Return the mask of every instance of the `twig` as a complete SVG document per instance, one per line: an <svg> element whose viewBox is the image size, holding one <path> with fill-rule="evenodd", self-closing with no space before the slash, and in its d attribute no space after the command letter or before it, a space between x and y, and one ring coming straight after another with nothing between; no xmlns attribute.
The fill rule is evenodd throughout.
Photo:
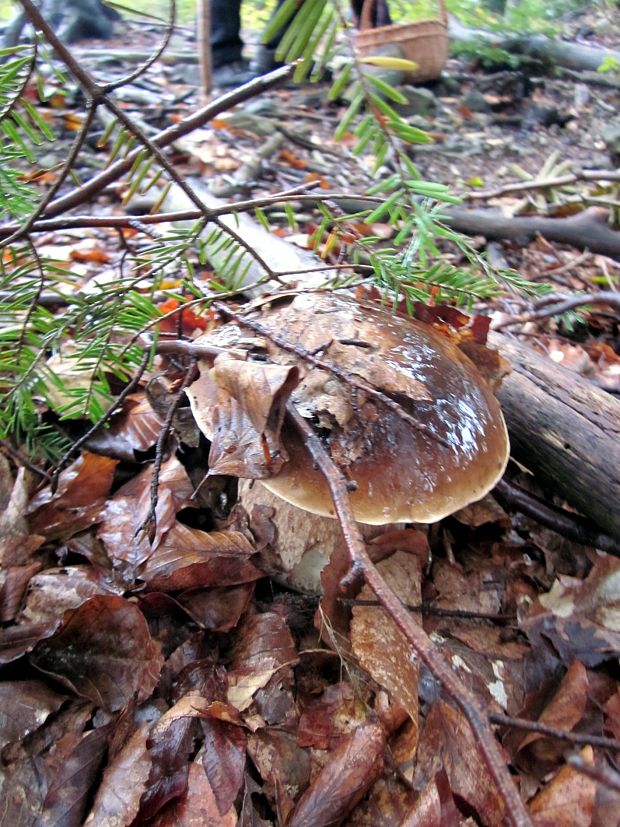
<svg viewBox="0 0 620 827"><path fill-rule="evenodd" d="M495 622L508 623L516 621L517 617L515 614L504 614L477 612L464 610L450 609L435 607L427 603L417 604L413 604L403 603L409 612L413 612L420 613L425 616L432 616L449 618L464 619L487 620ZM382 605L376 600L368 600L353 598L338 598L344 605L359 606L377 606Z"/></svg>
<svg viewBox="0 0 620 827"><path fill-rule="evenodd" d="M499 499L561 535L581 544L599 549L616 556L620 556L620 544L615 538L600 531L592 522L581 516L567 511L544 501L503 477L497 484L494 490Z"/></svg>
<svg viewBox="0 0 620 827"><path fill-rule="evenodd" d="M592 765L583 760L580 755L572 755L567 758L567 763L579 772L608 787L620 793L620 774L607 767Z"/></svg>
<svg viewBox="0 0 620 827"><path fill-rule="evenodd" d="M432 439L448 448L448 443L443 438L436 434L427 426L406 412L400 404L370 384L359 379L333 363L321 359L297 344L293 344L286 339L274 333L262 325L231 309L220 301L214 301L212 306L224 316L232 319L238 324L249 328L270 341L278 347L297 356L315 367L328 372L335 376L345 384L367 394L385 406L397 416L417 430L423 432Z"/></svg>
<svg viewBox="0 0 620 827"><path fill-rule="evenodd" d="M419 625L414 622L410 614L394 592L385 582L367 555L364 542L352 511L345 480L310 426L289 402L287 409L288 420L293 424L328 484L342 532L351 567L343 586L365 581L406 639L418 659L426 665L467 720L475 736L485 764L498 789L506 808L505 818L512 827L531 827L532 823L522 800L511 778L497 743L488 725L486 714L478 699L460 680Z"/></svg>
<svg viewBox="0 0 620 827"><path fill-rule="evenodd" d="M590 735L586 733L577 733L561 729L536 721L520 718L516 718L497 713L491 713L488 717L491 723L552 737L577 745L590 745L594 747L620 752L620 741L615 739L602 736Z"/></svg>
<svg viewBox="0 0 620 827"><path fill-rule="evenodd" d="M197 220L203 216L208 219L219 216L251 211L255 209L290 202L306 202L310 203L327 202L338 198L351 200L355 197L350 193L318 193L310 194L309 191L319 186L321 182L307 182L279 193L247 200L233 202L217 207L210 208L205 212L199 209L180 210L172 212L141 215L140 220L145 224L154 224ZM47 233L51 231L90 228L129 228L135 216L104 216L78 215L65 217L60 219L48 218L37 220L31 228L31 232ZM20 225L13 223L0 227L0 239L20 229ZM369 201L368 205L382 203L382 198L369 196L363 199Z"/></svg>
<svg viewBox="0 0 620 827"><path fill-rule="evenodd" d="M510 183L493 189L468 192L461 197L466 200L486 200L517 192L523 192L531 190L541 190L568 185L582 181L620 181L620 170L577 170L572 173L552 178L530 180Z"/></svg>
<svg viewBox="0 0 620 827"><path fill-rule="evenodd" d="M173 419L184 397L184 393L189 384L195 379L195 369L196 359L192 357L182 382L169 408L159 433L155 448L155 458L153 466L150 489L150 506L149 511L141 525L136 530L135 537L148 529L151 538L155 535L157 524L156 508L158 501L158 492L160 472L163 462L165 445L172 428Z"/></svg>
<svg viewBox="0 0 620 827"><path fill-rule="evenodd" d="M546 297L534 306L533 310L501 321L491 327L495 330L501 330L507 327L558 315L585 305L609 305L616 308L620 308L620 292L612 291L601 291L597 293L587 293L564 297Z"/></svg>

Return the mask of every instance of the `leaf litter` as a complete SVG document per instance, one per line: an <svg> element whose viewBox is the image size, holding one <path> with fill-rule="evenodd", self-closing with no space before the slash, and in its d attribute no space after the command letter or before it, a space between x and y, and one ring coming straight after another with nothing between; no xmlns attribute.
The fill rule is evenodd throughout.
<svg viewBox="0 0 620 827"><path fill-rule="evenodd" d="M139 530L150 514L153 466L139 467L156 443L163 418L142 390L131 396L105 435L125 444L116 459L84 452L60 476L58 488L36 487L30 474L0 457L0 700L1 825L267 825L500 825L506 814L467 720L443 697L435 677L413 657L399 630L363 589L352 606L341 600L335 585L343 573L337 560L323 580L329 593L318 610L315 596L293 595L261 570L257 539L243 522L218 519L201 504L185 443L173 446L160 469L154 533ZM617 823L620 810L619 754L610 739L620 739L620 691L616 669L620 644L620 560L573 544L560 558L546 533L529 531L491 496L414 538L398 535L373 545L378 567L460 677L496 717L495 732L535 825L607 826ZM241 364L220 365L214 373L225 431L234 421L252 449L233 453L222 443L211 458L211 470L260 473L266 455L257 437L272 423L270 454L276 451L282 409L277 407L279 389L293 382L279 367L276 386L266 374L237 377ZM618 386L618 359L606 324L597 343L567 344L559 323L549 320L538 327L538 344L551 358L614 392ZM526 251L508 250L524 274L570 266L571 252L534 243ZM237 167L238 140L252 148L257 136L224 126L213 166L216 172ZM100 270L107 253L90 238L79 252L73 238L64 256L76 262L76 282ZM302 152L279 154L279 175L301 174L309 165ZM580 287L599 273L599 260L568 270L567 286ZM419 159L431 178L453 161L442 152ZM488 175L488 156L470 156L471 176L479 168ZM586 740L561 739L536 728L537 723ZM460 106L460 118L476 130L475 115ZM532 724L532 730L512 726L504 715ZM526 159L534 175L537 153Z"/></svg>

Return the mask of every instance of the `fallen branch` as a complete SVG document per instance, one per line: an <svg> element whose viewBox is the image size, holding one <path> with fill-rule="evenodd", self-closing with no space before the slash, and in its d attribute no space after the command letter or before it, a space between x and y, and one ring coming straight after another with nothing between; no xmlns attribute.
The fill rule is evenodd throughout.
<svg viewBox="0 0 620 827"><path fill-rule="evenodd" d="M521 244L527 244L538 235L544 236L547 240L571 245L578 248L620 259L620 233L610 228L607 223L607 211L597 207L592 207L575 216L567 218L552 218L532 216L507 217L495 210L473 209L454 207L443 212L445 224L457 231L470 235L479 234L491 239L509 239Z"/></svg>
<svg viewBox="0 0 620 827"><path fill-rule="evenodd" d="M597 293L587 293L571 296L556 295L552 297L548 296L534 305L533 310L507 319L503 319L492 327L498 331L512 326L559 315L571 310L589 305L606 305L620 309L620 292L612 291L601 291Z"/></svg>
<svg viewBox="0 0 620 827"><path fill-rule="evenodd" d="M620 542L607 534L603 533L591 522L578 515L544 501L504 478L497 485L494 492L500 501L534 519L542 525L569 539L584 545L590 546L620 557Z"/></svg>
<svg viewBox="0 0 620 827"><path fill-rule="evenodd" d="M532 823L522 800L512 780L497 742L488 724L485 711L476 696L462 683L420 626L414 622L404 605L383 579L367 554L364 542L352 511L346 487L346 482L310 426L289 402L287 413L289 419L296 429L317 466L323 474L330 489L351 566L345 586L365 581L408 642L417 658L424 663L468 721L479 746L485 764L502 798L506 808L505 819L514 827L531 827Z"/></svg>
<svg viewBox="0 0 620 827"><path fill-rule="evenodd" d="M532 721L522 718L514 718L503 714L491 713L489 717L490 722L499 725L536 733L566 741L578 745L588 745L602 749L606 749L620 752L620 741L606 737L573 732L550 726L538 721Z"/></svg>
<svg viewBox="0 0 620 827"><path fill-rule="evenodd" d="M497 348L511 363L513 370L504 380L497 394L502 406L510 434L512 455L532 472L551 491L563 498L615 540L620 541L620 512L616 506L620 499L620 402L579 375L553 362L512 337L494 332L489 335L489 344Z"/></svg>
<svg viewBox="0 0 620 827"><path fill-rule="evenodd" d="M593 170L583 169L569 174L543 179L536 179L509 183L494 189L475 191L470 191L463 196L467 201L484 200L501 197L508 194L526 192L534 190L543 190L570 185L582 181L620 181L620 170Z"/></svg>

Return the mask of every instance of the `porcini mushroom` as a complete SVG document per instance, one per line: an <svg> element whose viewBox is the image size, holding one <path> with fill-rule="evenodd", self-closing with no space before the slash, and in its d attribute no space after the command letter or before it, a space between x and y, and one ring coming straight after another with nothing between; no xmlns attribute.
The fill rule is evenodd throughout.
<svg viewBox="0 0 620 827"><path fill-rule="evenodd" d="M358 522L371 525L435 522L484 496L502 476L509 456L508 436L501 410L489 384L455 342L429 325L396 315L379 305L363 305L347 294L308 293L261 306L247 316L250 326L229 322L195 342L239 350L248 341L249 356L281 365L297 365L301 378L290 399L300 412L314 426L335 462L349 482L351 503ZM282 452L285 461L277 474L260 480L261 484L288 503L315 514L334 517L334 508L326 481L311 460L298 434L286 422L281 430ZM201 379L187 390L197 424L209 438L213 437L213 412L202 405ZM302 358L302 353L314 354L315 365Z"/></svg>

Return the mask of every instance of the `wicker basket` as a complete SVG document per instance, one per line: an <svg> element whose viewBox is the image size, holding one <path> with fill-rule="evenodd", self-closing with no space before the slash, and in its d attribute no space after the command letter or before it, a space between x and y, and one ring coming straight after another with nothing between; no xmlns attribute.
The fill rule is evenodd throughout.
<svg viewBox="0 0 620 827"><path fill-rule="evenodd" d="M406 24L395 24L373 28L371 22L371 15L375 0L365 0L363 7L356 43L359 54L363 55L380 54L383 46L398 46L403 57L416 63L418 69L406 73L405 79L410 82L420 82L434 79L439 76L447 61L449 46L447 27L448 21L444 0L438 0L438 19L424 20Z"/></svg>

